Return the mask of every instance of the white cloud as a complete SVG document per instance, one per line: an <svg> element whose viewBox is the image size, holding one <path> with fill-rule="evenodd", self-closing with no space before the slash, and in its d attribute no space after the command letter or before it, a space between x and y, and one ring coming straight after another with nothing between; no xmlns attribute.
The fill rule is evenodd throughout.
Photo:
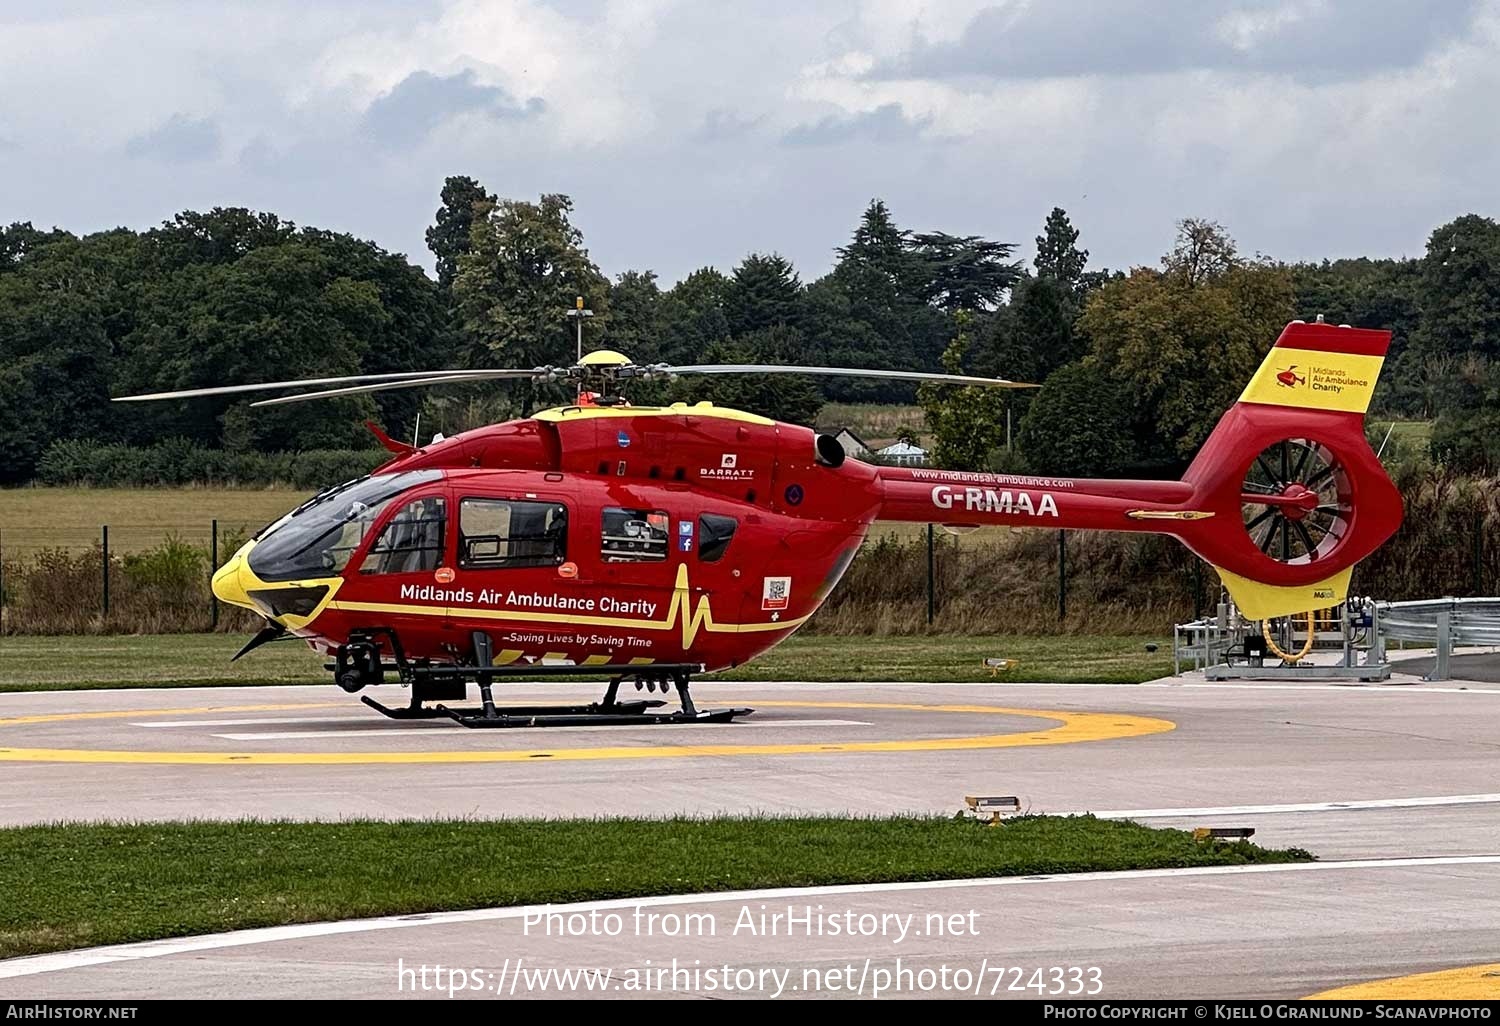
<svg viewBox="0 0 1500 1026"><path fill-rule="evenodd" d="M446 77L469 74L480 87L498 88L515 97L542 97L553 114L552 121L557 138L596 144L616 141L644 128L650 121L650 106L630 88L628 70L652 35L657 16L667 4L660 0L610 0L602 20L568 16L536 0L455 0L435 16L416 25L398 25L334 40L316 63L313 85L303 94L306 101L316 102L315 88L336 92L346 90L370 104L416 74L426 73Z"/></svg>
<svg viewBox="0 0 1500 1026"><path fill-rule="evenodd" d="M1226 222L1245 247L1289 258L1418 252L1433 225L1471 209L1493 214L1500 144L1486 128L1500 84L1500 0L1426 8L1390 0L1241 0L1231 10L1190 0L1119 0L1106 5L1067 0L775 0L713 4L689 0L268 0L12 3L0 8L0 179L9 215L86 230L126 223L144 227L185 207L245 203L361 235L425 261L421 240L445 174L470 173L506 196L570 191L593 253L609 271L652 266L668 281L707 261L727 266L751 250L780 249L810 278L826 269L869 198L883 196L901 222L1028 243L1053 204L1067 207L1100 264L1154 263L1179 216L1206 215Z"/></svg>
<svg viewBox="0 0 1500 1026"><path fill-rule="evenodd" d="M1217 36L1239 53L1247 53L1272 36L1307 19L1310 7L1324 8L1323 0L1301 0L1301 2L1290 2L1264 9L1237 9L1222 15L1215 26Z"/></svg>
<svg viewBox="0 0 1500 1026"><path fill-rule="evenodd" d="M218 127L211 119L197 119L175 115L161 125L126 142L125 151L130 156L168 162L186 162L210 159L218 155L221 141Z"/></svg>

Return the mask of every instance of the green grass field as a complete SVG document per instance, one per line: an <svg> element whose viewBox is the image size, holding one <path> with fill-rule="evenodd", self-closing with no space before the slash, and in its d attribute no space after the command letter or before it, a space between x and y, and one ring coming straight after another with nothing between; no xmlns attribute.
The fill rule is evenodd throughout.
<svg viewBox="0 0 1500 1026"><path fill-rule="evenodd" d="M92 489L84 488L24 488L0 489L0 544L7 559L18 558L47 547L87 547L99 539L101 525L110 525L111 550L126 553L156 546L172 532L198 544L206 544L213 520L218 519L222 531L255 530L298 505L309 496L305 491L285 489L234 489L206 487L196 488Z"/></svg>
<svg viewBox="0 0 1500 1026"><path fill-rule="evenodd" d="M932 817L875 819L820 818L286 823L276 822L50 825L0 830L0 957L210 932L349 918L507 905L566 902L705 891L1311 860L1300 850L1269 851L1250 844L1198 843L1185 832L1082 817L1022 817L995 828L969 821Z"/></svg>
<svg viewBox="0 0 1500 1026"><path fill-rule="evenodd" d="M1019 635L866 637L797 635L746 666L714 676L730 680L860 680L991 681L1079 683L1115 682L1135 683L1164 676L1172 672L1170 639L1129 636L1025 636ZM1019 660L1016 668L993 677L982 663L988 656ZM1156 653L1146 652L1147 643L1157 645Z"/></svg>
<svg viewBox="0 0 1500 1026"><path fill-rule="evenodd" d="M888 443L902 437L911 437L920 444L927 432L924 412L920 407L912 405L862 404L830 403L822 407L816 418L815 426L820 431L834 433L847 428L867 443Z"/></svg>
<svg viewBox="0 0 1500 1026"><path fill-rule="evenodd" d="M733 680L875 680L1060 682L1138 682L1164 676L1171 671L1170 644L1166 639L1137 637L936 636L870 638L801 634L747 665L706 679ZM245 639L223 634L139 636L0 637L0 692L96 688L328 683L331 679L318 658L299 642L275 642L232 664L228 661ZM994 678L982 664L986 657L1019 659L1019 666ZM1146 652L1148 642L1159 646L1156 653Z"/></svg>
<svg viewBox="0 0 1500 1026"><path fill-rule="evenodd" d="M1375 426L1383 433L1393 428L1392 436L1414 447L1425 449L1430 442L1433 425L1431 421L1404 421L1390 422L1374 421Z"/></svg>
<svg viewBox="0 0 1500 1026"><path fill-rule="evenodd" d="M1367 420L1367 429L1375 448L1380 449L1384 446L1383 456L1388 460L1394 455L1397 459L1425 458L1429 452L1433 425L1432 421L1395 421L1372 418Z"/></svg>

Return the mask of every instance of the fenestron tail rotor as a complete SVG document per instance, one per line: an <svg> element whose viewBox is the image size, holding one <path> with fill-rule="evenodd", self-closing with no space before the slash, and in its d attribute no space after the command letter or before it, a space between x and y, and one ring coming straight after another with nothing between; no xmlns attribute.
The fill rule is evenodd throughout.
<svg viewBox="0 0 1500 1026"><path fill-rule="evenodd" d="M1240 490L1245 529L1256 546L1265 556L1284 564L1303 564L1325 559L1347 534L1352 508L1348 474L1330 448L1314 440L1288 438L1267 447L1254 460Z"/></svg>

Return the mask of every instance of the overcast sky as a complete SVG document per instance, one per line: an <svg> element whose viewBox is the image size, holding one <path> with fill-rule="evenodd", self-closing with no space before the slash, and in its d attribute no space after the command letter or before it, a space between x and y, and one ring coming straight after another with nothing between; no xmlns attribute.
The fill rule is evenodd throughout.
<svg viewBox="0 0 1500 1026"><path fill-rule="evenodd" d="M884 197L901 225L1019 242L1025 255L1052 205L1069 210L1096 267L1155 263L1183 215L1223 221L1244 249L1287 259L1420 253L1433 226L1467 211L1496 215L1500 182L1500 0L642 0L256 0L252 2L5 0L0 5L0 217L85 232L118 225L146 228L181 209L241 204L372 239L430 267L423 240L445 174L468 173L504 197L568 192L592 253L606 272L654 268L667 284L704 263L729 268L749 251L781 251L810 279L826 271L871 197Z"/></svg>

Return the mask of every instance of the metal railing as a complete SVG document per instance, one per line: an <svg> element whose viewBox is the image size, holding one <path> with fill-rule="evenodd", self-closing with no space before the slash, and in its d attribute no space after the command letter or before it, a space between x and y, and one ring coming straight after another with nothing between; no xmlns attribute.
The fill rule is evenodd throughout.
<svg viewBox="0 0 1500 1026"><path fill-rule="evenodd" d="M1219 603L1217 615L1174 625L1174 676L1181 676L1184 660L1190 660L1194 671L1225 661L1229 650L1242 642L1246 627L1238 612L1227 603Z"/></svg>
<svg viewBox="0 0 1500 1026"><path fill-rule="evenodd" d="M1445 680L1450 678L1450 661L1454 648L1461 646L1500 646L1500 597L1476 597L1373 603L1371 633L1382 661L1387 641L1430 643L1436 648L1435 666L1429 680Z"/></svg>

